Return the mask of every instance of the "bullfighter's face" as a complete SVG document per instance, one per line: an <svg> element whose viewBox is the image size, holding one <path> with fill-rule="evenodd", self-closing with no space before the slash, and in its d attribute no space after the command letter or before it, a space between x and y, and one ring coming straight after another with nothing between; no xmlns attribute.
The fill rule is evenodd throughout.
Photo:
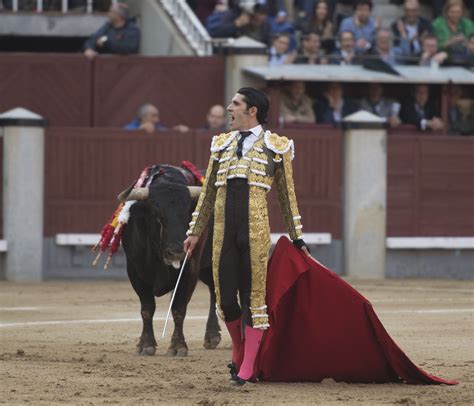
<svg viewBox="0 0 474 406"><path fill-rule="evenodd" d="M230 130L235 131L244 131L249 129L253 127L252 123L254 122L257 110L257 108L255 107L248 108L243 95L237 93L232 99L230 104L228 105L227 110L230 115Z"/></svg>

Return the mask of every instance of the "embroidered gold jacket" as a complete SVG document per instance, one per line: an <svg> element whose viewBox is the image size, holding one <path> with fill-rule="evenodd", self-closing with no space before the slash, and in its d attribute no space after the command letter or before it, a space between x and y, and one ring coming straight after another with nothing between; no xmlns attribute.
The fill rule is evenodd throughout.
<svg viewBox="0 0 474 406"><path fill-rule="evenodd" d="M301 216L299 214L295 194L291 161L294 157L294 145L292 140L268 131L262 134L246 154L239 160L236 153L239 131L214 136L211 145L211 154L201 194L188 231L188 235L200 236L207 224L214 207L217 189L226 186L228 180L235 178L247 178L249 186L255 186L268 192L271 188L274 181L276 182L279 202L281 210L287 229L292 240L302 238Z"/></svg>

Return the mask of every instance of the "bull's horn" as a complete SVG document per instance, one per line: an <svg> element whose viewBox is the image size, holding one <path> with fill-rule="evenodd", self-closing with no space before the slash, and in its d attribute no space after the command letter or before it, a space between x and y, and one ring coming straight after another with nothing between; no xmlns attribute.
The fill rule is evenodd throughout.
<svg viewBox="0 0 474 406"><path fill-rule="evenodd" d="M133 189L133 185L131 185L120 193L117 197L118 201L119 201L122 203L126 201L127 197L132 189Z"/></svg>
<svg viewBox="0 0 474 406"><path fill-rule="evenodd" d="M198 199L202 189L202 187L198 186L188 186L188 188L190 195L193 200L197 200Z"/></svg>
<svg viewBox="0 0 474 406"><path fill-rule="evenodd" d="M131 190L126 199L127 201L134 200L144 200L148 198L149 194L149 189L147 188L137 188Z"/></svg>

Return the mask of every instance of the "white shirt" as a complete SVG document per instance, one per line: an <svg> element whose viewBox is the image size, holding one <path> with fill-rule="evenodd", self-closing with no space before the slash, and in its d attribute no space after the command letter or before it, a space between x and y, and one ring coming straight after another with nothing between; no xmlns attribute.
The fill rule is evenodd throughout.
<svg viewBox="0 0 474 406"><path fill-rule="evenodd" d="M245 131L250 131L253 133L246 137L246 138L243 143L242 150L242 155L245 156L250 149L251 149L254 144L259 138L260 134L262 133L263 129L261 125L260 125ZM240 134L238 135L239 139L241 138Z"/></svg>

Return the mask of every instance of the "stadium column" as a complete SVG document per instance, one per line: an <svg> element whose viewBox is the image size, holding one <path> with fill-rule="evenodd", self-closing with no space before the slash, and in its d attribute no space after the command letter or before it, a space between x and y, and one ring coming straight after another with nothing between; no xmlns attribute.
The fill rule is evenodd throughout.
<svg viewBox="0 0 474 406"><path fill-rule="evenodd" d="M346 275L358 278L383 278L385 274L386 232L386 172L387 161L386 140L387 134L385 120L366 111L359 111L343 119L344 139L344 149L343 228L343 235L344 271Z"/></svg>
<svg viewBox="0 0 474 406"><path fill-rule="evenodd" d="M259 88L264 87L265 83L253 76L244 73L244 68L251 68L261 66L266 66L268 62L267 50L265 44L259 42L247 37L243 37L228 43L230 44L223 47L223 51L226 59L225 66L225 99L228 104L238 89L245 86L251 86Z"/></svg>
<svg viewBox="0 0 474 406"><path fill-rule="evenodd" d="M14 281L41 281L43 274L43 241L44 173L44 134L47 123L44 118L32 112L22 108L16 108L0 115L0 127L3 137L3 225L4 237L7 242L6 264L5 275L7 280Z"/></svg>

